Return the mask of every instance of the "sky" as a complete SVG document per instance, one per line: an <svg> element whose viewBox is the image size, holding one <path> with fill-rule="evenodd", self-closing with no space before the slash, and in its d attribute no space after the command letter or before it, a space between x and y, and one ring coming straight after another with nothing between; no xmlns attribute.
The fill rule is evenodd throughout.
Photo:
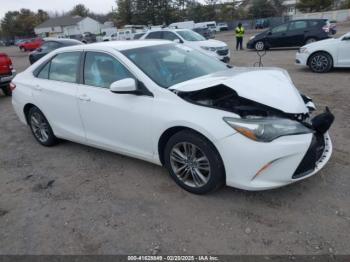
<svg viewBox="0 0 350 262"><path fill-rule="evenodd" d="M106 13L112 10L113 7L116 8L115 0L0 0L0 19L2 19L4 15L7 11L18 10L22 8L26 8L35 11L38 9L42 9L46 11L50 11L52 12L57 11L59 12L71 10L75 5L81 3L85 5L91 11L95 13ZM205 2L202 0L200 0L200 2Z"/></svg>

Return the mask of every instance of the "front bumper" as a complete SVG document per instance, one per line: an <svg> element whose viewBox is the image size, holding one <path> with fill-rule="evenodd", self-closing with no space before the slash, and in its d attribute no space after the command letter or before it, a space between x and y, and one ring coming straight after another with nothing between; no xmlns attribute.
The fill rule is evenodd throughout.
<svg viewBox="0 0 350 262"><path fill-rule="evenodd" d="M218 142L216 145L223 160L226 172L226 185L252 191L266 190L281 187L307 178L315 174L322 169L329 160L332 153L332 145L328 132L323 136L324 142L324 147L321 147L323 152L317 152L318 159L314 160L315 162L300 168L302 164L313 159L309 156L315 155L314 150L320 149L320 145L316 146L313 142L314 138L313 134L298 135L282 137L270 143L260 143L249 139L238 133Z"/></svg>
<svg viewBox="0 0 350 262"><path fill-rule="evenodd" d="M295 62L297 65L306 66L307 66L308 58L309 58L309 54L307 53L303 53L297 52L296 54L296 58Z"/></svg>
<svg viewBox="0 0 350 262"><path fill-rule="evenodd" d="M255 49L255 41L251 40L249 41L248 41L247 45L247 49Z"/></svg>

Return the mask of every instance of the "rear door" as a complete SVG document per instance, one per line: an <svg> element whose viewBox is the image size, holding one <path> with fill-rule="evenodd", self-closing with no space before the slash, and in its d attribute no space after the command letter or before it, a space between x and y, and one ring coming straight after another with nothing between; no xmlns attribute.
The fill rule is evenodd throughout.
<svg viewBox="0 0 350 262"><path fill-rule="evenodd" d="M287 41L286 36L288 29L288 25L287 23L275 27L271 29L272 30L268 33L266 38L268 43L269 43L270 47L281 47L288 46L288 42Z"/></svg>
<svg viewBox="0 0 350 262"><path fill-rule="evenodd" d="M81 52L65 52L57 55L42 68L38 73L34 82L28 84L32 87L35 103L47 118L53 128L56 135L66 139L79 142L86 140L77 102L78 81Z"/></svg>
<svg viewBox="0 0 350 262"><path fill-rule="evenodd" d="M305 34L309 33L310 28L308 28L308 24L307 21L303 20L299 20L301 21L291 21L289 24L288 30L286 38L286 42L287 42L289 46L301 46L305 44Z"/></svg>

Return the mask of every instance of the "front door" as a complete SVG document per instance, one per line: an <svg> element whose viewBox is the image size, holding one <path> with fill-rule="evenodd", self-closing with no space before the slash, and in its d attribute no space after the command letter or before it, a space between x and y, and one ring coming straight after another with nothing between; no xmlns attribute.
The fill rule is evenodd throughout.
<svg viewBox="0 0 350 262"><path fill-rule="evenodd" d="M272 28L270 32L268 34L266 38L267 38L267 41L270 47L281 47L288 46L288 42L286 40L286 36L288 28L288 24L282 24L282 25Z"/></svg>
<svg viewBox="0 0 350 262"><path fill-rule="evenodd" d="M342 41L340 41L338 48L338 66L341 67L350 67L350 34L347 34L349 35L343 37Z"/></svg>
<svg viewBox="0 0 350 262"><path fill-rule="evenodd" d="M127 78L135 78L114 56L100 52L87 52L84 65L83 84L79 86L78 96L79 100L79 105L83 122L85 127L87 139L90 144L107 149L142 158L149 158L153 155L150 130L151 126L150 116L152 113L153 97L147 96L140 96L128 94L116 94L111 92L109 88L113 82Z"/></svg>

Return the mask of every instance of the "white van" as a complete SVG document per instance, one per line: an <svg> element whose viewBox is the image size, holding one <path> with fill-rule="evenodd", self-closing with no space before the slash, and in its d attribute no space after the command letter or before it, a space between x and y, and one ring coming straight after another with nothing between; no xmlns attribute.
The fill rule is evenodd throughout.
<svg viewBox="0 0 350 262"><path fill-rule="evenodd" d="M210 22L206 22L196 23L195 26L197 28L208 28L210 31L215 32L216 32L216 29L217 25L215 21L208 21Z"/></svg>
<svg viewBox="0 0 350 262"><path fill-rule="evenodd" d="M195 28L195 22L193 21L185 21L183 22L179 22L170 24L169 27L171 29L191 29Z"/></svg>

